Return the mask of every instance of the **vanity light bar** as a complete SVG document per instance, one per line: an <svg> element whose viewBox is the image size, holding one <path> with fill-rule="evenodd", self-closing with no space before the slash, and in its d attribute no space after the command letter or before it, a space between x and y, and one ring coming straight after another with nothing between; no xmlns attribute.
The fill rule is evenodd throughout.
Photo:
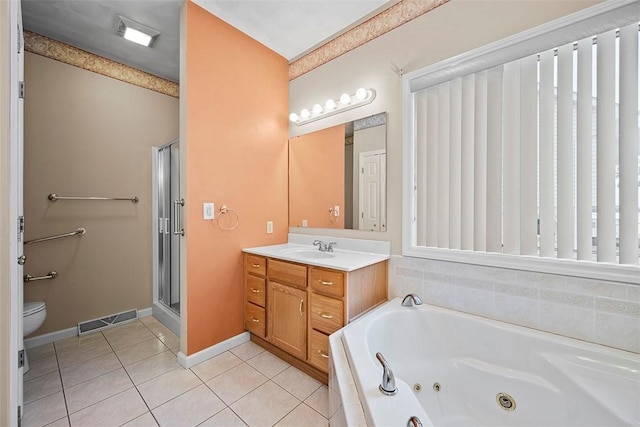
<svg viewBox="0 0 640 427"><path fill-rule="evenodd" d="M350 95L346 93L342 94L338 100L328 99L324 105L318 104L314 104L310 109L304 108L298 113L291 113L289 117L290 121L298 125L302 125L311 122L339 113L346 111L365 105L369 104L376 98L376 91L372 89L359 88L354 94Z"/></svg>

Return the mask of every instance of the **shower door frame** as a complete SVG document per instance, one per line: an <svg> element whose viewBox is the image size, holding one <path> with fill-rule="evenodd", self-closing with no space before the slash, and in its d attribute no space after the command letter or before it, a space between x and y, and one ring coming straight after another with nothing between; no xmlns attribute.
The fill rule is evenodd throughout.
<svg viewBox="0 0 640 427"><path fill-rule="evenodd" d="M180 142L178 138L163 145L156 147L152 147L152 275L153 303L152 312L154 316L177 335L180 336L180 313L166 305L160 298L160 276L159 247L160 219L158 210L159 206L159 172L160 168L159 159L159 151ZM170 237L180 245L180 237L176 238L172 235ZM170 200L170 213L174 204ZM178 281L180 279L178 273Z"/></svg>

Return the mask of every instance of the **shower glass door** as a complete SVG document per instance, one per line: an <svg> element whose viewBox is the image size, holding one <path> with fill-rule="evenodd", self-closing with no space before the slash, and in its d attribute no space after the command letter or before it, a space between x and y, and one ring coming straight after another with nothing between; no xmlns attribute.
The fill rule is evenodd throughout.
<svg viewBox="0 0 640 427"><path fill-rule="evenodd" d="M158 300L176 313L180 313L180 243L181 231L180 216L183 204L180 196L179 169L180 165L179 154L179 141L158 149L158 214L159 222L158 233L158 265L159 269L158 280Z"/></svg>

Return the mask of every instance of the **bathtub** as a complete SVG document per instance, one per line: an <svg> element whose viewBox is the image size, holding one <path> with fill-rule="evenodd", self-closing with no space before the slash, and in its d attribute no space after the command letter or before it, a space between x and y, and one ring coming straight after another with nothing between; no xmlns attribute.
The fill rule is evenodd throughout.
<svg viewBox="0 0 640 427"><path fill-rule="evenodd" d="M332 417L332 425L406 426L410 416L417 416L424 426L597 426L640 425L640 355L425 304L415 307L402 307L399 299L393 299L331 336L332 365L330 371L330 398L332 410L342 415ZM383 370L375 357L376 352L382 352L395 375L398 394L386 397L378 390ZM358 400L364 416L349 415L349 408L358 410ZM349 384L355 385L353 392L357 397L349 396Z"/></svg>

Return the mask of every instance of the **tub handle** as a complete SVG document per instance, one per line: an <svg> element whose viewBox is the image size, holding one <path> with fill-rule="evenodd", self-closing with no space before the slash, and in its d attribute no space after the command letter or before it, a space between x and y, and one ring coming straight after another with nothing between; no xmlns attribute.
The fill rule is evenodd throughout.
<svg viewBox="0 0 640 427"><path fill-rule="evenodd" d="M300 300L299 309L299 313L302 317L303 315L303 306L304 300L302 299Z"/></svg>
<svg viewBox="0 0 640 427"><path fill-rule="evenodd" d="M423 425L420 420L417 416L414 416L410 417L407 423L407 427L423 427Z"/></svg>
<svg viewBox="0 0 640 427"><path fill-rule="evenodd" d="M260 320L253 317L251 317L251 321L255 323L259 323L260 321Z"/></svg>
<svg viewBox="0 0 640 427"><path fill-rule="evenodd" d="M325 313L321 313L320 316L325 319L333 319L333 315L327 314Z"/></svg>
<svg viewBox="0 0 640 427"><path fill-rule="evenodd" d="M333 282L331 281L325 281L321 279L319 279L318 282L322 285L328 286L332 286L333 284Z"/></svg>
<svg viewBox="0 0 640 427"><path fill-rule="evenodd" d="M318 354L323 358L328 359L329 357L329 355L323 352L321 351L323 350L317 350Z"/></svg>
<svg viewBox="0 0 640 427"><path fill-rule="evenodd" d="M250 289L252 293L260 293L260 290L258 289L252 288Z"/></svg>

